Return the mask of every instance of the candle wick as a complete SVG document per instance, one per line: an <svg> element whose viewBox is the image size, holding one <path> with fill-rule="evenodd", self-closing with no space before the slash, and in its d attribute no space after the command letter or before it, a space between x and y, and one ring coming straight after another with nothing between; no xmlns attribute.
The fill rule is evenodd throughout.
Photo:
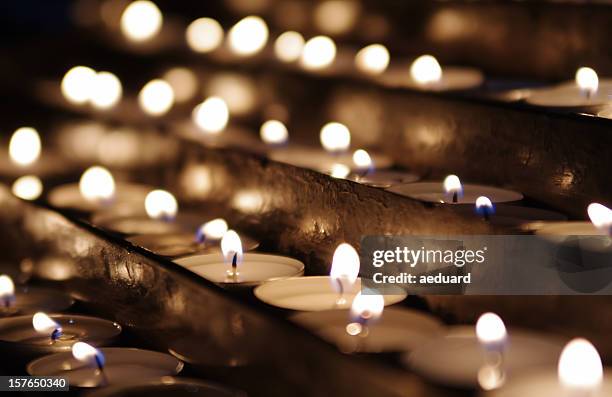
<svg viewBox="0 0 612 397"><path fill-rule="evenodd" d="M336 278L335 280L338 286L339 290L339 295L337 300L336 301L335 306L339 306L344 304L346 302L344 298L344 287L340 278Z"/></svg>
<svg viewBox="0 0 612 397"><path fill-rule="evenodd" d="M453 192L452 201L453 203L457 203L458 201L458 192L456 191Z"/></svg>
<svg viewBox="0 0 612 397"><path fill-rule="evenodd" d="M95 358L95 362L100 374L102 378L102 385L106 385L109 383L105 373L103 365L98 355L96 353Z"/></svg>
<svg viewBox="0 0 612 397"><path fill-rule="evenodd" d="M63 334L62 328L61 327L57 327L59 328L54 329L51 335L51 340L54 342L60 338Z"/></svg>
<svg viewBox="0 0 612 397"><path fill-rule="evenodd" d="M490 215L489 210L488 208L484 208L483 211L483 217L486 222L489 222L490 220Z"/></svg>

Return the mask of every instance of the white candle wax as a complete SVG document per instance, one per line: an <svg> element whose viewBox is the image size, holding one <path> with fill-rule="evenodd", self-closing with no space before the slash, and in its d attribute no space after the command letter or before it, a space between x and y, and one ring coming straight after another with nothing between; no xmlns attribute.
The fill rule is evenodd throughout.
<svg viewBox="0 0 612 397"><path fill-rule="evenodd" d="M442 67L442 73L440 81L422 84L416 81L410 76L410 63L401 63L389 67L387 71L379 76L376 80L381 82L385 86L397 88L406 88L429 91L448 91L465 90L475 88L479 86L483 83L484 79L482 72L477 69L467 67L445 66Z"/></svg>
<svg viewBox="0 0 612 397"><path fill-rule="evenodd" d="M563 396L572 397L573 395L567 388L563 387L559 381L557 370L550 368L545 368L525 372L509 382L501 388L485 395L492 397L524 397L528 396L549 397L558 397ZM612 396L612 371L608 370L604 372L604 379L600 387L596 388L590 394L575 394L575 396L602 397Z"/></svg>
<svg viewBox="0 0 612 397"><path fill-rule="evenodd" d="M359 183L374 187L383 188L389 188L396 185L411 183L415 182L419 180L419 176L409 172L407 172L379 169L374 170L374 171L363 174L364 173L359 174L359 173L352 175L351 179Z"/></svg>
<svg viewBox="0 0 612 397"><path fill-rule="evenodd" d="M304 264L296 259L275 255L255 253L245 253L242 262L237 268L238 274L235 280L227 276L227 271L231 269L231 265L225 262L222 253L218 254L209 254L184 257L176 260L174 262L213 282L221 284L256 285L271 279L301 276L304 271Z"/></svg>
<svg viewBox="0 0 612 397"><path fill-rule="evenodd" d="M83 197L80 191L78 183L61 185L50 191L48 198L49 203L53 206L58 208L71 209L87 212L91 212L118 205L139 208L143 206L144 200L148 192L154 188L148 186L121 182L116 182L114 196L109 202L89 200Z"/></svg>
<svg viewBox="0 0 612 397"><path fill-rule="evenodd" d="M332 279L328 276L316 276L312 277L289 278L280 280L276 280L265 283L255 289L254 293L257 298L270 305L286 309L305 311L316 311L336 309L346 309L350 308L353 300L357 294L361 289L361 279L358 278L352 289L345 291L342 296L344 299L341 304L337 304L340 294L334 289ZM391 295L384 295L385 305L393 304L404 300L407 295L405 291L399 288L397 294Z"/></svg>
<svg viewBox="0 0 612 397"><path fill-rule="evenodd" d="M449 328L449 332L445 335L431 340L405 356L403 361L407 368L416 372L437 383L460 388L478 388L478 373L486 363L484 349L477 337L473 327L463 326ZM504 370L509 378L522 371L528 371L533 368L545 365L555 365L563 347L562 341L548 335L544 335L518 330L510 330L504 356Z"/></svg>
<svg viewBox="0 0 612 397"><path fill-rule="evenodd" d="M410 351L432 338L441 334L443 330L442 324L434 317L412 310L392 307L384 310L381 317L368 326L367 336L351 335L347 333L347 324L353 321L348 310L333 310L298 313L290 317L291 320L311 330L330 342L336 344L342 352L405 352Z"/></svg>
<svg viewBox="0 0 612 397"><path fill-rule="evenodd" d="M340 164L345 166L349 169L357 170L353 160L353 153L349 151L336 154L331 153L322 149L297 145L284 148L271 150L268 154L270 159L299 167L306 168L325 173L330 173L335 165ZM374 166L380 168L386 168L392 165L392 159L385 155L374 152L368 152L371 158Z"/></svg>
<svg viewBox="0 0 612 397"><path fill-rule="evenodd" d="M610 102L610 97L612 94L612 80L608 79L600 79L597 91L589 96L573 81L561 84L557 86L533 90L530 95L526 98L527 103L538 106L557 107L577 107L598 106L606 104Z"/></svg>
<svg viewBox="0 0 612 397"><path fill-rule="evenodd" d="M132 244L137 245L159 255L173 257L189 255L197 253L204 254L221 253L220 246L220 240L216 240L197 242L195 233L171 233L169 234L149 234L137 235L127 238ZM244 251L251 251L255 249L259 246L258 242L243 235L240 236Z"/></svg>
<svg viewBox="0 0 612 397"><path fill-rule="evenodd" d="M70 172L73 168L73 164L61 156L54 152L43 149L40 157L34 162L32 164L24 165L15 164L10 158L8 152L4 150L0 151L0 175L13 178L28 174L32 174L41 177L52 175L57 175Z"/></svg>
<svg viewBox="0 0 612 397"><path fill-rule="evenodd" d="M452 194L444 192L443 182L419 182L393 186L388 191L417 200L434 203L443 203L452 204ZM494 203L521 201L523 196L520 192L482 185L468 184L463 185L463 186L463 195L458 198L457 204L474 204L477 198L481 196L486 196Z"/></svg>
<svg viewBox="0 0 612 397"><path fill-rule="evenodd" d="M42 288L17 286L15 289L15 301L7 308L0 306L0 318L2 317L34 313L39 311L56 312L64 310L72 306L75 301L70 296L64 293Z"/></svg>
<svg viewBox="0 0 612 397"><path fill-rule="evenodd" d="M146 380L179 373L183 367L183 363L170 355L152 351L129 348L101 348L101 352L105 355L104 375L107 381L107 385L112 385L132 382L136 380ZM71 352L64 352L43 357L28 364L27 373L33 376L58 376L67 378L71 387L89 388L103 386L105 381L98 368L94 365L84 363L74 358Z"/></svg>
<svg viewBox="0 0 612 397"><path fill-rule="evenodd" d="M547 222L554 221L562 221L568 219L564 215L556 212L535 208L501 204L494 207L494 212L489 217L488 222L494 225L516 228L526 232L538 230ZM477 214L474 207L470 206L456 206L457 211L463 214L468 215L472 214L477 217L482 217L482 215Z"/></svg>

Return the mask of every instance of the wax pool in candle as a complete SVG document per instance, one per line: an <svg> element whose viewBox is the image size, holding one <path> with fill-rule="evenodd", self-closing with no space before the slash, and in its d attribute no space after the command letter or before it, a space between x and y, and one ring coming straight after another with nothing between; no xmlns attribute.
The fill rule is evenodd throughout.
<svg viewBox="0 0 612 397"><path fill-rule="evenodd" d="M441 323L431 316L407 309L392 307L384 310L380 319L376 320L368 329L366 336L348 334L348 326L351 322L351 316L348 310L330 310L298 313L290 317L291 320L313 331L330 342L336 344L343 352L403 352L410 351L424 343L429 339L439 335L443 329Z"/></svg>
<svg viewBox="0 0 612 397"><path fill-rule="evenodd" d="M571 82L567 82L554 87L533 90L531 94L526 99L527 102L534 105L553 107L576 107L597 106L606 104L610 102L610 95L612 95L612 80L608 79L600 80L595 71L589 68L580 68L576 74L575 81Z"/></svg>
<svg viewBox="0 0 612 397"><path fill-rule="evenodd" d="M491 215L488 216L488 220L491 224L513 228L528 232L537 230L543 226L546 222L557 221L562 221L568 219L564 215L556 212L535 208L519 206L501 204L495 205ZM455 206L456 210L461 213L467 215L479 216L484 218L483 214L476 211L476 209L470 206Z"/></svg>
<svg viewBox="0 0 612 397"><path fill-rule="evenodd" d="M101 348L100 352L105 356L103 371L103 375L96 365L85 363L76 359L71 352L58 353L46 356L31 362L27 367L28 374L35 376L58 376L67 378L71 387L87 388L129 383L135 380L142 381L180 373L184 364L170 355L152 351L129 348Z"/></svg>
<svg viewBox="0 0 612 397"><path fill-rule="evenodd" d="M382 169L376 169L376 170L364 173L357 173L353 174L348 178L362 184L374 187L383 188L389 188L393 186L415 182L419 180L419 176L415 174L405 171L406 172Z"/></svg>
<svg viewBox="0 0 612 397"><path fill-rule="evenodd" d="M69 295L52 290L42 288L25 286L16 286L12 297L7 296L0 285L0 295L4 303L0 302L0 317L4 317L9 316L32 313L40 311L46 311L51 312L64 310L73 305L74 301ZM0 276L3 279L7 276Z"/></svg>
<svg viewBox="0 0 612 397"><path fill-rule="evenodd" d="M164 377L144 382L140 382L123 385L112 386L99 389L88 395L91 397L109 397L118 396L141 397L161 396L182 397L247 397L246 393L217 384L194 379L169 377Z"/></svg>
<svg viewBox="0 0 612 397"><path fill-rule="evenodd" d="M221 253L220 245L220 240L202 239L198 238L196 234L192 233L172 233L168 234L151 234L137 235L127 238L132 244L137 245L161 256L176 257L195 254L195 253L206 254ZM242 235L240 237L245 251L251 251L255 249L259 246L258 242L246 236Z"/></svg>
<svg viewBox="0 0 612 397"><path fill-rule="evenodd" d="M454 175L449 175L444 182L424 182L412 183L394 186L388 189L388 191L422 201L434 203L442 203L446 204L455 203L454 192L458 193L456 199L456 204L475 204L477 198L481 196L486 196L494 203L519 201L523 199L523 195L515 191L487 186L470 184L462 185L456 176L457 186L449 187L447 181Z"/></svg>
<svg viewBox="0 0 612 397"><path fill-rule="evenodd" d="M486 364L486 349L479 340L473 327L462 326L448 328L448 333L440 337L434 338L406 355L403 360L405 365L410 369L437 383L460 388L475 388L479 386L478 379L479 373ZM554 364L562 348L562 342L553 337L519 330L510 330L504 354L504 371L509 378L522 371L527 371L538 366Z"/></svg>
<svg viewBox="0 0 612 397"><path fill-rule="evenodd" d="M111 321L87 316L63 314L51 314L46 317L48 321L56 323L62 332L55 337L51 337L54 329L34 329L38 325L33 320L33 315L9 317L0 320L0 345L4 351L9 351L13 354L33 357L37 355L70 351L72 345L78 341L85 341L94 345L100 345L112 342L121 332L121 326ZM46 316L43 312L36 315Z"/></svg>

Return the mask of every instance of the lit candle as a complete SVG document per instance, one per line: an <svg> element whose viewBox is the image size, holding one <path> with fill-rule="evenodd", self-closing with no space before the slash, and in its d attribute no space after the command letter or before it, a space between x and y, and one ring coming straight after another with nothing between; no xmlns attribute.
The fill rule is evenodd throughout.
<svg viewBox="0 0 612 397"><path fill-rule="evenodd" d="M304 267L303 262L290 258L281 256L255 253L243 253L241 237L234 230L228 230L224 235L221 241L221 253L212 254L194 255L176 259L176 263L209 280L227 287L249 287L263 283L271 279L303 275Z"/></svg>
<svg viewBox="0 0 612 397"><path fill-rule="evenodd" d="M27 367L28 373L33 376L58 376L67 378L71 387L89 388L130 383L135 380L144 381L177 374L183 369L183 363L170 355L153 351L130 348L104 348L98 349L86 343L79 342L72 345L72 352L67 352L52 354L33 361Z"/></svg>
<svg viewBox="0 0 612 397"><path fill-rule="evenodd" d="M33 315L32 321L33 327L37 332L50 337L51 341L54 342L63 335L63 330L61 326L46 314L42 312L38 312Z"/></svg>
<svg viewBox="0 0 612 397"><path fill-rule="evenodd" d="M289 31L280 35L276 40L274 46L274 51L277 58L283 62L289 63L297 61L301 57L305 42L303 37L299 32Z"/></svg>
<svg viewBox="0 0 612 397"><path fill-rule="evenodd" d="M261 125L260 132L260 136L263 142L269 145L276 146L283 145L287 143L289 137L287 128L281 121L275 120L268 120Z"/></svg>
<svg viewBox="0 0 612 397"><path fill-rule="evenodd" d="M156 36L160 31L163 23L163 16L160 10L153 2L146 0L137 0L128 5L121 16L120 24L122 32L127 39L134 42L144 42L149 40Z"/></svg>
<svg viewBox="0 0 612 397"><path fill-rule="evenodd" d="M224 36L224 31L220 24L215 20L211 18L198 18L189 24L186 31L186 40L190 48L194 51L200 53L207 53L216 50L222 43Z"/></svg>
<svg viewBox="0 0 612 397"><path fill-rule="evenodd" d="M574 81L566 82L555 86L532 90L526 97L526 101L531 104L539 106L556 107L574 107L597 106L607 104L612 93L612 81L609 79L600 80L596 72L592 68L586 67L581 67L576 72Z"/></svg>
<svg viewBox="0 0 612 397"><path fill-rule="evenodd" d="M375 75L383 73L387 69L390 59L389 52L386 47L380 44L372 44L361 49L355 56L355 66L362 72L368 74Z"/></svg>
<svg viewBox="0 0 612 397"><path fill-rule="evenodd" d="M491 215L495 213L495 208L493 204L489 198L485 196L479 196L475 202L475 209L476 213L482 216L484 220L488 222L490 219Z"/></svg>
<svg viewBox="0 0 612 397"><path fill-rule="evenodd" d="M269 33L267 25L263 19L257 16L247 16L234 25L229 31L228 36L229 45L232 52L240 56L251 56L261 51L266 44L268 39Z"/></svg>
<svg viewBox="0 0 612 397"><path fill-rule="evenodd" d="M65 294L41 288L31 287L21 287L16 289L12 279L6 275L0 275L0 317L5 317L36 312L41 310L50 311L61 311L73 305L74 300Z"/></svg>
<svg viewBox="0 0 612 397"><path fill-rule="evenodd" d="M474 212L488 222L494 225L510 228L526 232L533 232L541 228L551 221L563 221L568 218L562 214L552 211L522 206L505 204L495 205L485 196L481 196L476 199L474 208L463 206L458 206L453 209L468 216Z"/></svg>
<svg viewBox="0 0 612 397"><path fill-rule="evenodd" d="M160 116L166 114L174 104L174 92L170 84L164 80L160 79L154 79L146 84L141 90L138 97L138 101L141 108L147 114L154 116Z"/></svg>
<svg viewBox="0 0 612 397"><path fill-rule="evenodd" d="M301 312L290 316L291 320L311 330L324 339L335 344L343 353L356 353L360 352L375 353L385 353L408 352L432 338L440 335L444 329L439 321L432 316L412 310L392 306L383 310L385 303L384 297L380 295L366 295L360 292L353 301L350 311L344 310L332 310Z"/></svg>
<svg viewBox="0 0 612 397"><path fill-rule="evenodd" d="M308 311L317 311L335 309L349 309L356 295L361 289L361 280L358 276L360 266L359 256L353 247L346 243L342 243L336 249L333 256L332 264L329 276L314 276L274 280L261 285L254 290L255 297L270 305L286 309ZM406 297L406 292L401 288L396 294L384 296L385 304L387 305L401 301Z"/></svg>
<svg viewBox="0 0 612 397"><path fill-rule="evenodd" d="M444 204L474 204L479 196L486 196L493 203L520 201L524 198L521 193L509 190L482 185L468 184L463 185L460 180L456 175L448 175L442 183L436 182L421 182L392 186L389 191L421 201Z"/></svg>
<svg viewBox="0 0 612 397"><path fill-rule="evenodd" d="M512 381L511 377L521 372L548 365L554 365L563 346L561 340L553 336L515 329L508 333L502 320L496 314L486 313L481 316L476 326L450 326L446 334L433 338L403 357L404 366L436 383L466 389L484 388L489 390L497 388L506 381Z"/></svg>
<svg viewBox="0 0 612 397"><path fill-rule="evenodd" d="M12 186L12 191L14 195L22 199L27 200L35 200L40 197L43 191L43 185L41 180L37 176L31 175L27 175L16 179Z"/></svg>
<svg viewBox="0 0 612 397"><path fill-rule="evenodd" d="M552 365L521 372L503 387L490 393L491 397L520 397L528 395L536 395L542 397L556 397L560 396L573 397L604 397L612 394L612 378L610 369L604 369L599 353L590 342L582 338L576 338L569 342L560 354L557 367L555 372Z"/></svg>
<svg viewBox="0 0 612 397"><path fill-rule="evenodd" d="M333 40L326 36L317 36L306 41L302 50L301 59L301 64L305 69L315 71L324 69L330 66L334 61L336 57L336 46Z"/></svg>
<svg viewBox="0 0 612 397"><path fill-rule="evenodd" d="M603 236L599 239L602 244L601 248L604 248L609 244L612 226L612 210L599 203L591 203L587 209L587 213L591 222L581 221L555 222L549 222L542 225L535 233L545 238L557 242L562 242L568 236Z"/></svg>
<svg viewBox="0 0 612 397"><path fill-rule="evenodd" d="M215 135L220 134L225 128L229 120L229 110L225 101L218 97L210 97L193 109L192 118L195 124L204 132L208 134Z"/></svg>

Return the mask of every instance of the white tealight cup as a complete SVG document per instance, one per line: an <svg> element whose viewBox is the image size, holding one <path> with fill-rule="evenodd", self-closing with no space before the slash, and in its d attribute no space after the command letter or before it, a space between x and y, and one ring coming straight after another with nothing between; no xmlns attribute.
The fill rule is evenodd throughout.
<svg viewBox="0 0 612 397"><path fill-rule="evenodd" d="M393 186L387 190L394 193L421 201L442 204L453 204L451 197L452 195L444 191L443 182L419 182ZM459 196L456 204L474 204L479 196L485 196L489 198L492 203L511 202L519 201L523 199L523 195L515 191L482 185L468 184L462 185L463 194Z"/></svg>
<svg viewBox="0 0 612 397"><path fill-rule="evenodd" d="M359 277L351 290L346 290L342 295L342 300L338 304L339 294L334 288L332 279L328 276L310 276L312 277L288 278L279 280L275 280L262 284L254 290L255 296L260 300L270 305L285 309L304 311L317 311L339 309L347 309L351 307L352 302L355 297L361 290L361 280ZM389 305L400 302L406 298L407 294L403 289L399 288L396 295L383 295L385 305Z"/></svg>
<svg viewBox="0 0 612 397"><path fill-rule="evenodd" d="M126 207L139 208L143 206L144 200L148 192L154 188L144 185L120 182L115 182L115 191L113 197L107 201L99 200L101 201L88 200L81 194L78 183L61 185L50 191L48 198L49 203L55 207L63 209L70 209L85 212L92 212L103 209L120 205Z"/></svg>

